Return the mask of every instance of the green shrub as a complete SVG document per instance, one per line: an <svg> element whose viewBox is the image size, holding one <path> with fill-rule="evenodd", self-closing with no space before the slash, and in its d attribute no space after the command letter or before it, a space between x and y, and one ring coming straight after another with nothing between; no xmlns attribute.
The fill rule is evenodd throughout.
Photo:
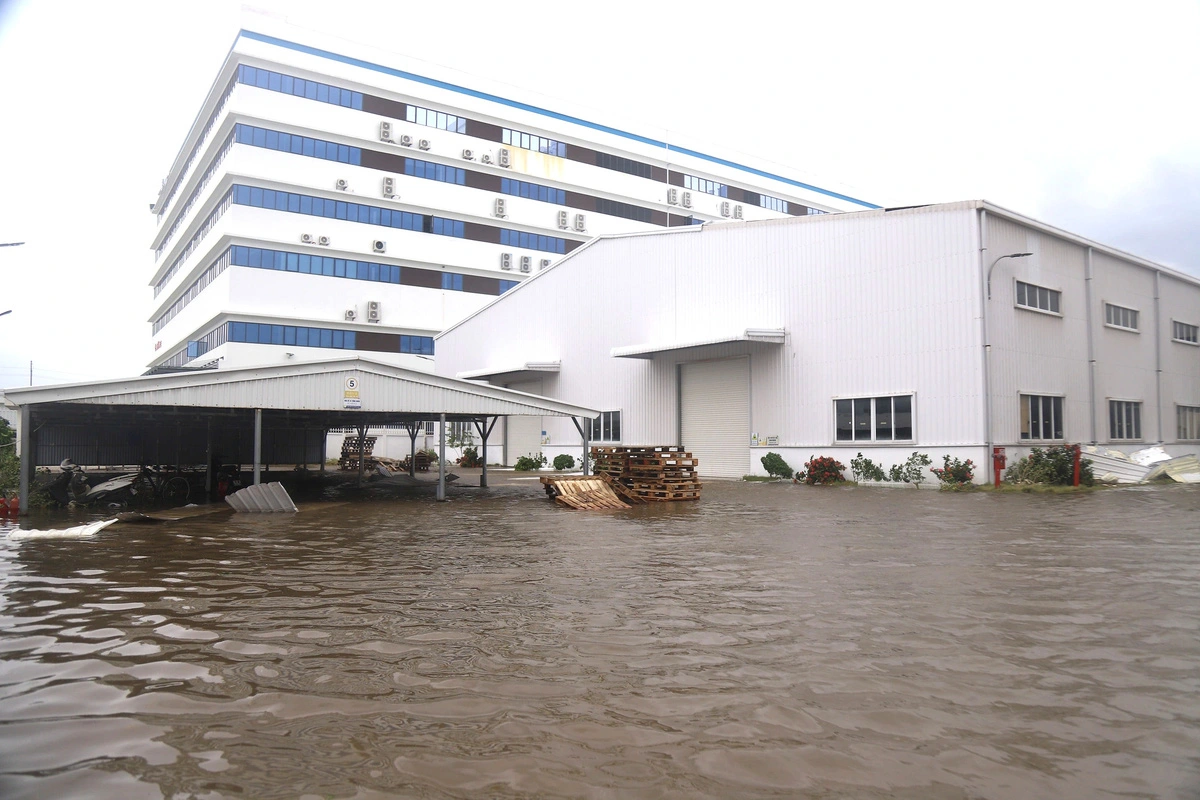
<svg viewBox="0 0 1200 800"><path fill-rule="evenodd" d="M561 471L573 469L575 465L575 459L570 454L558 454L553 460L553 468L556 470Z"/></svg>
<svg viewBox="0 0 1200 800"><path fill-rule="evenodd" d="M809 461L805 463L805 469L802 476L807 485L826 485L845 481L843 474L845 466L832 457L810 457Z"/></svg>
<svg viewBox="0 0 1200 800"><path fill-rule="evenodd" d="M931 464L931 460L928 455L915 452L907 459L902 468L901 475L903 481L918 486L925 480L925 473L924 468Z"/></svg>
<svg viewBox="0 0 1200 800"><path fill-rule="evenodd" d="M964 462L956 457L952 459L948 454L943 456L943 468L935 468L931 470L939 479L943 488L964 488L973 483L973 463L969 458Z"/></svg>
<svg viewBox="0 0 1200 800"><path fill-rule="evenodd" d="M0 494L15 494L19 487L19 459L15 451L15 431L11 428L6 420L0 419Z"/></svg>
<svg viewBox="0 0 1200 800"><path fill-rule="evenodd" d="M1007 482L1022 484L1074 485L1074 445L1054 445L1044 449L1033 447L1030 454L1007 468L1004 477ZM1080 484L1090 486L1094 484L1094 475L1091 459L1081 459L1080 468Z"/></svg>
<svg viewBox="0 0 1200 800"><path fill-rule="evenodd" d="M457 464L465 468L476 468L482 466L482 461L475 447L470 446L463 449L462 455L456 461Z"/></svg>
<svg viewBox="0 0 1200 800"><path fill-rule="evenodd" d="M877 465L871 460L864 457L860 451L855 458L851 460L851 469L856 481L872 480L873 481L883 481L885 478L885 473L881 466Z"/></svg>
<svg viewBox="0 0 1200 800"><path fill-rule="evenodd" d="M518 471L535 471L545 467L547 463L547 458L543 453L531 454L519 457L514 465L514 469Z"/></svg>
<svg viewBox="0 0 1200 800"><path fill-rule="evenodd" d="M770 452L759 459L769 475L781 478L788 479L793 477L794 471L778 453Z"/></svg>

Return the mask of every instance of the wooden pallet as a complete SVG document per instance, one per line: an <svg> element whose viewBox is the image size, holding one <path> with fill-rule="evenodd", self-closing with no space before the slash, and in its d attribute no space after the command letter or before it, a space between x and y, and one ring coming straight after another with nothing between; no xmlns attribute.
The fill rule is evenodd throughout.
<svg viewBox="0 0 1200 800"><path fill-rule="evenodd" d="M697 475L698 460L681 446L622 447L594 447L590 453L597 474L613 485L615 490L629 502L651 502L698 499L702 486Z"/></svg>
<svg viewBox="0 0 1200 800"><path fill-rule="evenodd" d="M630 506L620 498L609 483L599 478L580 476L573 476L566 478L559 476L553 477L545 476L540 479L548 494L559 504L579 510L617 510L626 509Z"/></svg>

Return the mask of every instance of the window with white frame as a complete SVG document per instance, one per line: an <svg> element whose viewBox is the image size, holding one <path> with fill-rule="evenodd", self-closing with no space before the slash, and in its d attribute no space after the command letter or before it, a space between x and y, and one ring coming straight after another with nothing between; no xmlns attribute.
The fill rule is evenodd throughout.
<svg viewBox="0 0 1200 800"><path fill-rule="evenodd" d="M1109 400L1110 440L1137 440L1142 438L1140 413L1142 404L1138 401Z"/></svg>
<svg viewBox="0 0 1200 800"><path fill-rule="evenodd" d="M1109 303L1105 303L1105 321L1107 325L1133 331L1138 331L1138 323L1139 311L1119 306Z"/></svg>
<svg viewBox="0 0 1200 800"><path fill-rule="evenodd" d="M1056 314L1060 314L1060 306L1061 292L1044 287L1018 281L1016 281L1016 304L1019 306L1048 312Z"/></svg>
<svg viewBox="0 0 1200 800"><path fill-rule="evenodd" d="M436 421L429 420L423 423L424 427L424 435L429 436L436 435Z"/></svg>
<svg viewBox="0 0 1200 800"><path fill-rule="evenodd" d="M1058 396L1020 395L1020 439L1025 440L1060 440L1064 439L1063 426L1063 398Z"/></svg>
<svg viewBox="0 0 1200 800"><path fill-rule="evenodd" d="M1200 406L1185 406L1179 405L1177 409L1177 439L1182 440L1200 440Z"/></svg>
<svg viewBox="0 0 1200 800"><path fill-rule="evenodd" d="M619 442L621 438L621 411L607 411L601 413L600 416L590 421L589 440L593 442Z"/></svg>
<svg viewBox="0 0 1200 800"><path fill-rule="evenodd" d="M1200 344L1200 327L1176 320L1173 320L1173 327L1172 338L1176 341L1193 344Z"/></svg>
<svg viewBox="0 0 1200 800"><path fill-rule="evenodd" d="M899 395L844 399L834 399L835 425L835 441L873 441L878 442L913 441L912 395Z"/></svg>

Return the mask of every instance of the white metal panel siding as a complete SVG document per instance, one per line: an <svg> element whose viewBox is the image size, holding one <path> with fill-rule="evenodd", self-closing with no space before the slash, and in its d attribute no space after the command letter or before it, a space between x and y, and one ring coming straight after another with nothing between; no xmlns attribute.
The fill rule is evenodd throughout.
<svg viewBox="0 0 1200 800"><path fill-rule="evenodd" d="M520 456L541 453L541 433L543 429L543 418L539 416L510 416L505 418L505 464L513 465ZM543 390L543 382L540 380L510 384L506 388L533 394L541 394Z"/></svg>
<svg viewBox="0 0 1200 800"><path fill-rule="evenodd" d="M680 371L681 414L681 444L699 460L698 471L703 476L735 478L749 473L750 409L750 358L732 359L681 364Z"/></svg>

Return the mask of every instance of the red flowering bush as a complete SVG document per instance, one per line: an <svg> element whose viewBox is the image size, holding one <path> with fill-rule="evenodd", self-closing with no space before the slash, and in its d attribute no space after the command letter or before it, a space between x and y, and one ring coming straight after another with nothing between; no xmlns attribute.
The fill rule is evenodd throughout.
<svg viewBox="0 0 1200 800"><path fill-rule="evenodd" d="M809 461L805 463L803 472L797 477L802 477L805 483L809 485L823 485L836 483L844 481L843 471L845 466L832 457L810 457Z"/></svg>
<svg viewBox="0 0 1200 800"><path fill-rule="evenodd" d="M932 468L931 470L941 482L943 488L961 488L973 484L973 463L969 458L964 462L957 458L952 458L948 455L943 455L943 468Z"/></svg>

